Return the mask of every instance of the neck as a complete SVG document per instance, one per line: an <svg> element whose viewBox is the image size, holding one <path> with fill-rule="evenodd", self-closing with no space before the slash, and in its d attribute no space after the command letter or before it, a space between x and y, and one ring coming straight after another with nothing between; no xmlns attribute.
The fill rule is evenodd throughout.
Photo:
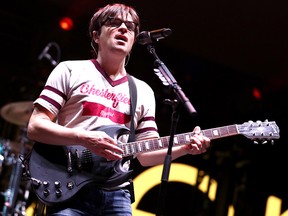
<svg viewBox="0 0 288 216"><path fill-rule="evenodd" d="M100 65L104 70L107 75L113 80L115 80L121 78L126 75L125 63L125 59L117 59L109 57L110 58L105 58L97 57L97 59L96 59Z"/></svg>

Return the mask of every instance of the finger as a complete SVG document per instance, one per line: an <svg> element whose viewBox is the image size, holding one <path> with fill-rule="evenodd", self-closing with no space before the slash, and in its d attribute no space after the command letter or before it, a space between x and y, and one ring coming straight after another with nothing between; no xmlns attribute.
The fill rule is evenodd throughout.
<svg viewBox="0 0 288 216"><path fill-rule="evenodd" d="M112 152L114 152L118 154L122 154L123 152L123 151L117 144L114 139L108 138L107 137L103 138L99 137L97 140L97 144L99 148L110 150Z"/></svg>
<svg viewBox="0 0 288 216"><path fill-rule="evenodd" d="M121 159L122 157L122 155L120 154L107 149L106 150L105 148L104 153L107 159L113 160L117 159Z"/></svg>
<svg viewBox="0 0 288 216"><path fill-rule="evenodd" d="M190 151L190 153L195 154L201 154L206 152L208 150L204 148L195 147L193 146Z"/></svg>
<svg viewBox="0 0 288 216"><path fill-rule="evenodd" d="M199 151L200 150L200 146L198 144L192 143L194 144L190 144L190 150L193 151Z"/></svg>
<svg viewBox="0 0 288 216"><path fill-rule="evenodd" d="M196 155L194 154L200 154L201 153L199 148L196 146L192 146L189 153L192 154Z"/></svg>
<svg viewBox="0 0 288 216"><path fill-rule="evenodd" d="M195 127L193 132L195 133L193 134L200 134L201 132L201 128L198 126Z"/></svg>
<svg viewBox="0 0 288 216"><path fill-rule="evenodd" d="M203 138L197 135L193 135L195 136L190 137L190 142L192 146L193 144L193 146L198 148L203 146L202 145L203 139L202 141Z"/></svg>
<svg viewBox="0 0 288 216"><path fill-rule="evenodd" d="M123 153L123 149L122 149L117 145L112 144L108 144L106 147L106 149L110 151L111 152L121 155Z"/></svg>
<svg viewBox="0 0 288 216"><path fill-rule="evenodd" d="M209 148L210 148L210 140L207 138L205 138L205 143L206 149Z"/></svg>

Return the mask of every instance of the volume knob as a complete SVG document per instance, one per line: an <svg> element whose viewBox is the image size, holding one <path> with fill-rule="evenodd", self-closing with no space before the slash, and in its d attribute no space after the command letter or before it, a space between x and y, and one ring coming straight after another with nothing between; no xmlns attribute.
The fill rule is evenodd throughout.
<svg viewBox="0 0 288 216"><path fill-rule="evenodd" d="M55 181L54 184L55 188L60 188L61 186L61 182L59 181Z"/></svg>

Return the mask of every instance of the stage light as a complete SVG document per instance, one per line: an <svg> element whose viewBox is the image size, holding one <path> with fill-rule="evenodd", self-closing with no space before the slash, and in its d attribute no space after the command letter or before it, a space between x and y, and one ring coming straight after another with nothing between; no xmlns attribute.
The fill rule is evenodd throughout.
<svg viewBox="0 0 288 216"><path fill-rule="evenodd" d="M71 30L74 26L73 20L71 18L67 17L63 17L59 22L59 26L64 30L67 31Z"/></svg>
<svg viewBox="0 0 288 216"><path fill-rule="evenodd" d="M258 88L254 87L253 90L253 94L254 98L258 99L256 100L261 100L262 98L262 96L260 90Z"/></svg>

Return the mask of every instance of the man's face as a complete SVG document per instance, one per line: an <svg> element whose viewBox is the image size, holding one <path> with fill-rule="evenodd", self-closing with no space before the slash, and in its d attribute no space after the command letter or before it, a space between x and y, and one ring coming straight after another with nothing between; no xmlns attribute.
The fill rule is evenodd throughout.
<svg viewBox="0 0 288 216"><path fill-rule="evenodd" d="M98 45L98 52L104 51L103 50L103 48L107 48L114 53L118 53L127 56L130 52L134 43L135 35L135 31L134 31L137 26L135 23L133 23L131 15L126 16L126 18L122 17L120 15L116 17L110 17L101 28L101 33L97 41Z"/></svg>

